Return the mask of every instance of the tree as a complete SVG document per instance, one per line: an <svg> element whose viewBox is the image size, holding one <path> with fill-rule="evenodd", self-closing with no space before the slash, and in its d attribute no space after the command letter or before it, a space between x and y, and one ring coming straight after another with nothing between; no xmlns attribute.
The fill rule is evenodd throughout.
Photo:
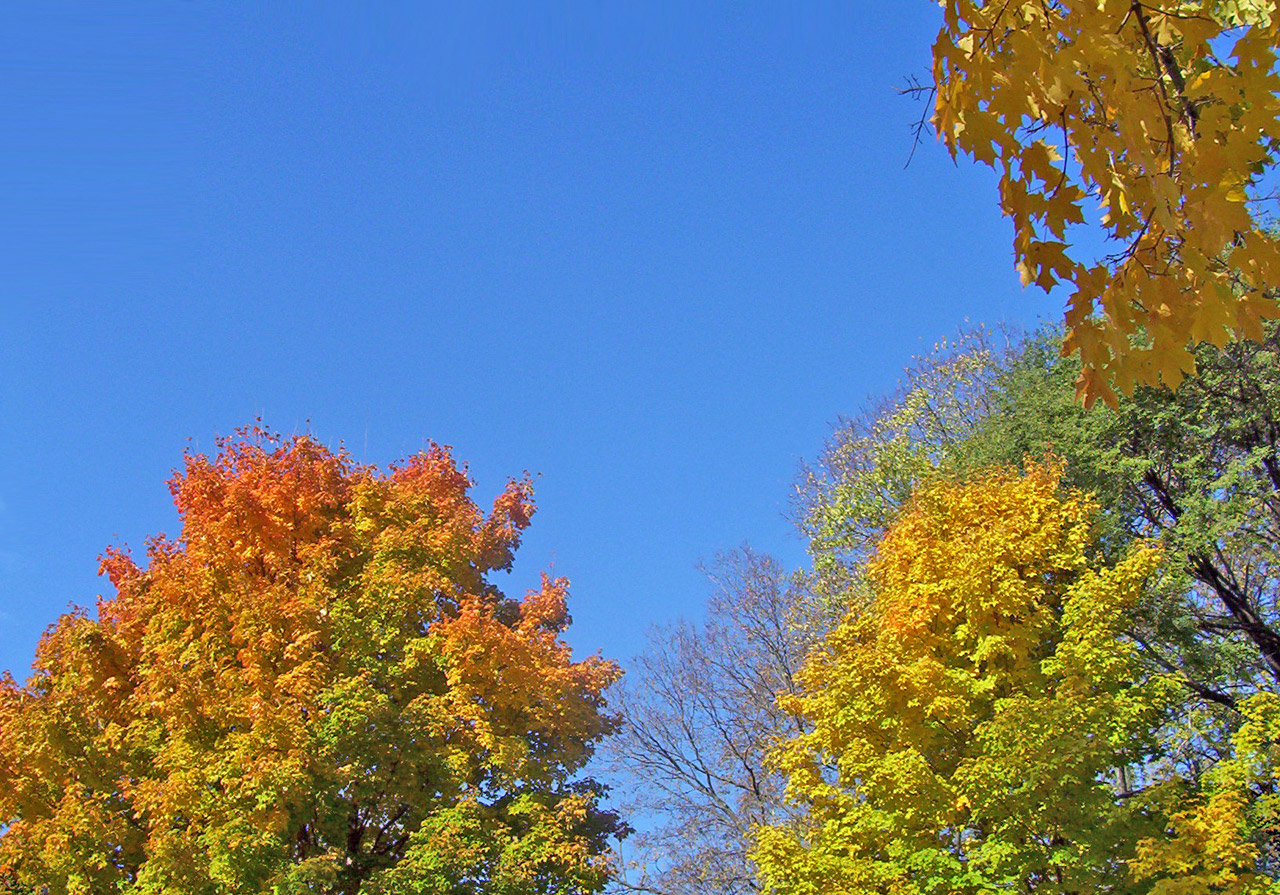
<svg viewBox="0 0 1280 895"><path fill-rule="evenodd" d="M1190 346L1203 340L1220 346L1233 337L1259 338L1261 319L1280 314L1275 298L1280 282L1280 249L1262 206L1280 146L1280 72L1275 64L1280 21L1270 0L944 0L945 22L934 46L935 128L954 156L960 150L1000 172L1000 206L1014 222L1014 254L1023 280L1048 290L1061 281L1075 286L1066 315L1066 350L1079 352L1082 362L1079 390L1087 404L1099 397L1115 404L1114 386L1127 393L1137 384L1176 383L1195 366ZM1096 261L1070 253L1067 228L1087 222L1089 198L1104 209L1096 227L1119 246L1115 254Z"/></svg>
<svg viewBox="0 0 1280 895"><path fill-rule="evenodd" d="M489 578L507 568L534 508L528 481L511 481L486 516L469 496L470 479L437 445L382 474L304 436L281 440L254 429L222 441L216 457L191 455L169 484L182 522L179 538L150 540L145 568L117 549L101 562L117 593L99 602L96 618L82 611L63 616L40 642L32 676L24 686L5 676L0 698L0 891L54 893L412 893L525 895L598 891L609 875L605 844L620 822L597 805L602 787L578 774L613 723L601 694L620 672L598 656L574 662L560 636L568 624L565 580L547 578L521 600L506 599Z"/></svg>
<svg viewBox="0 0 1280 895"><path fill-rule="evenodd" d="M1094 492L1103 506L1103 545L1114 553L1136 538L1158 538L1166 549L1171 586L1161 606L1151 605L1150 655L1167 666L1175 663L1204 685L1199 695L1229 704L1233 693L1280 686L1280 608L1276 603L1280 550L1280 326L1267 324L1260 342L1238 342L1221 349L1205 345L1196 350L1198 371L1174 393L1158 388L1139 388L1115 410L1100 407L1087 411L1072 402L1068 383L1079 366L1057 358L1045 342L1029 344L1002 382L995 409L967 449L969 468L1051 448L1067 460L1070 485Z"/></svg>
<svg viewBox="0 0 1280 895"><path fill-rule="evenodd" d="M786 818L781 798L784 781L764 764L765 753L785 737L800 730L798 719L778 707L777 694L795 692L795 677L807 646L821 635L823 624L809 614L800 581L789 579L775 559L746 548L720 556L707 572L715 587L701 627L685 622L651 631L647 647L616 694L623 725L608 747L618 776L624 781L631 815L650 823L634 836L635 850L618 883L620 889L669 895L744 895L761 890L748 857L754 827Z"/></svg>
<svg viewBox="0 0 1280 895"><path fill-rule="evenodd" d="M1030 464L1025 475L1001 469L962 484L942 481L920 489L887 531L866 571L875 600L853 609L809 660L799 678L800 694L782 701L812 726L779 749L775 760L789 778L788 794L807 812L801 828L764 827L754 855L767 886L781 895L858 892L1135 892L1127 867L1143 841L1162 835L1162 782L1151 774L1160 749L1155 735L1171 688L1166 680L1144 674L1136 645L1122 636L1126 613L1136 604L1160 559L1158 549L1140 545L1112 566L1097 565L1087 555L1095 506L1080 493L1059 494L1060 464Z"/></svg>
<svg viewBox="0 0 1280 895"><path fill-rule="evenodd" d="M1172 812L1167 834L1140 842L1132 868L1136 879L1150 882L1152 895L1259 895L1275 891L1275 881L1280 875L1280 791L1280 703L1274 693L1258 693L1240 705L1243 722L1235 732L1227 755L1204 775L1199 792Z"/></svg>

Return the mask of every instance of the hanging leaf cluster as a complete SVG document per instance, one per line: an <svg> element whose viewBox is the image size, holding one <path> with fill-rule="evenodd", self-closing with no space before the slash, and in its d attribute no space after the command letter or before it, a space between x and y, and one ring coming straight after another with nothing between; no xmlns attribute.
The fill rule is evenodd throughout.
<svg viewBox="0 0 1280 895"><path fill-rule="evenodd" d="M1280 71L1276 67L1280 17L1269 0L944 0L944 24L934 45L935 129L952 153L964 152L1000 173L1000 206L1014 224L1014 254L1023 282L1049 290L1060 282L1070 285L1065 350L1079 352L1084 367L1078 387L1087 404L1100 397L1114 405L1116 388L1128 394L1136 384L1176 383L1195 367L1190 348L1201 341L1220 345L1235 337L1260 338L1260 320L1278 315L1275 290L1280 284L1280 248L1271 230L1275 161L1280 139ZM1106 258L1088 258L1072 251L1069 228L1086 223L1098 227L1115 248Z"/></svg>

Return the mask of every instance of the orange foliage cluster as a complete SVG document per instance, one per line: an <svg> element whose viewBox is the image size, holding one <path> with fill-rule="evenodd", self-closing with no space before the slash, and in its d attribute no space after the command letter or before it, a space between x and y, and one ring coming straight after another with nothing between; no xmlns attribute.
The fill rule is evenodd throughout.
<svg viewBox="0 0 1280 895"><path fill-rule="evenodd" d="M216 458L190 454L170 485L183 524L179 539L152 539L142 568L120 549L107 552L101 566L118 592L96 614L67 614L42 638L32 677L24 687L7 676L0 685L0 861L0 891L98 892L331 891L339 892L466 891L481 883L503 892L544 892L553 880L590 892L606 879L605 840L618 821L596 807L599 785L576 778L598 739L613 728L601 692L620 672L598 656L575 662L560 637L568 622L565 580L546 578L520 602L506 598L487 578L507 567L534 510L529 481L511 481L486 516L468 494L472 482L444 448L435 446L382 474L304 436L281 440L251 429L221 443Z"/></svg>

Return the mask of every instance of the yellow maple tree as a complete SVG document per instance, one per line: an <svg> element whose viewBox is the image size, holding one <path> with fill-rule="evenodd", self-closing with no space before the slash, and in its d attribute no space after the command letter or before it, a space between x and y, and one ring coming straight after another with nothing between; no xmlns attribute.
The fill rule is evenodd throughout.
<svg viewBox="0 0 1280 895"><path fill-rule="evenodd" d="M1162 833L1161 786L1144 773L1159 749L1154 732L1177 685L1143 673L1136 646L1123 635L1129 615L1161 560L1157 548L1140 544L1114 566L1099 565L1091 553L1096 505L1086 496L1060 490L1061 466L1031 463L1027 472L996 470L966 484L943 482L917 490L908 509L886 532L867 571L874 600L855 606L809 660L799 679L800 694L782 700L808 727L775 753L801 821L761 829L754 856L767 890L786 895L876 892L915 895L932 892L1141 892L1127 869L1142 842L1158 840ZM1161 876L1165 865L1156 858L1151 873Z"/></svg>

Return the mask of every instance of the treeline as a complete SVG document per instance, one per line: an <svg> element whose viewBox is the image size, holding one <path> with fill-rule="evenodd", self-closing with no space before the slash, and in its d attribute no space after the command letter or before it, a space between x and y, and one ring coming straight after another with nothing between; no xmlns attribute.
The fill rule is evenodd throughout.
<svg viewBox="0 0 1280 895"><path fill-rule="evenodd" d="M534 510L528 481L512 481L486 513L475 503L466 471L438 446L385 471L302 436L281 439L256 429L222 440L214 457L191 455L170 484L182 530L148 542L145 563L113 550L102 561L116 594L50 627L27 680L0 679L0 891L17 895L303 895L570 895L617 887L663 895L936 895L985 892L1241 895L1280 887L1280 328L1274 323L1280 252L1270 211L1280 133L1280 19L1271 0L945 1L932 72L933 126L947 147L997 169L1023 283L1072 288L1063 330L1025 338L978 332L943 347L908 373L901 391L842 427L799 487L796 516L810 545L811 569L793 575L749 549L720 558L707 622L662 630L619 690L614 662L570 657L566 581L548 578L519 599L497 588ZM604 741L631 797L631 823L611 810L590 762ZM1117 248L1108 258L1074 258L1069 231L1091 225Z"/></svg>
<svg viewBox="0 0 1280 895"><path fill-rule="evenodd" d="M114 550L102 562L116 593L90 612L65 614L43 637L28 680L0 679L0 891L21 895L325 893L376 895L566 895L614 888L668 895L992 892L1202 895L1272 891L1280 876L1280 327L1269 323L1262 341L1198 348L1197 371L1175 391L1143 386L1113 407L1076 401L1077 359L1061 357L1060 334L968 333L911 368L898 392L841 426L797 487L796 518L810 546L811 568L794 573L749 548L721 556L708 569L714 588L706 621L662 628L622 682L617 664L597 657L574 661L566 644L567 582L548 578L519 599L501 593L492 574L508 568L535 509L528 481L512 480L487 513L475 503L466 471L440 446L381 471L303 436L280 438L254 428L223 440L215 457L192 454L171 483L182 531L148 543L145 564ZM616 809L591 762L603 744L621 790Z"/></svg>
<svg viewBox="0 0 1280 895"><path fill-rule="evenodd" d="M658 631L624 686L624 723L612 750L647 825L628 846L620 887L657 893L1026 892L1238 893L1268 891L1280 874L1280 689L1280 327L1270 325L1265 340L1197 350L1198 373L1175 391L1143 387L1116 406L1084 408L1074 397L1079 361L1061 358L1059 334L968 333L915 365L898 392L840 428L798 487L796 516L810 546L812 571L788 575L773 560L746 550L721 559L706 623Z"/></svg>

